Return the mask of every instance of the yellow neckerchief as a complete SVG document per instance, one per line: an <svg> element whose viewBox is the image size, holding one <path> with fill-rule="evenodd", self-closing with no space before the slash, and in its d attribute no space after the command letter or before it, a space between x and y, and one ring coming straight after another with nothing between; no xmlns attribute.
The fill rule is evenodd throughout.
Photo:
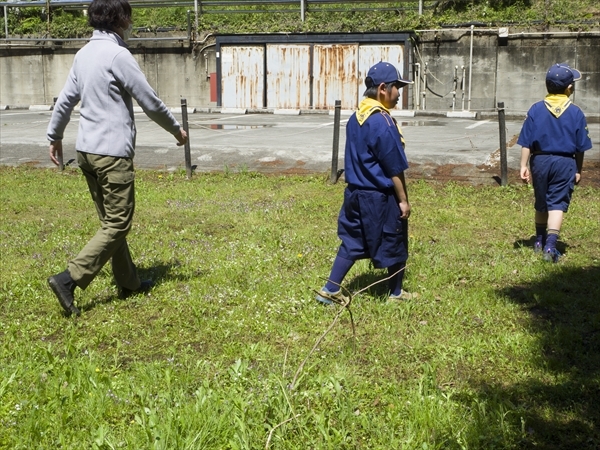
<svg viewBox="0 0 600 450"><path fill-rule="evenodd" d="M390 111L381 103L374 99L369 98L365 98L360 102L358 110L356 112L357 121L361 127L366 120L370 117L370 115L376 112L383 111L391 118ZM402 131L396 120L392 118L399 132L403 146L405 143Z"/></svg>
<svg viewBox="0 0 600 450"><path fill-rule="evenodd" d="M545 105L550 112L557 118L566 110L571 103L569 97L563 94L548 94L544 100Z"/></svg>

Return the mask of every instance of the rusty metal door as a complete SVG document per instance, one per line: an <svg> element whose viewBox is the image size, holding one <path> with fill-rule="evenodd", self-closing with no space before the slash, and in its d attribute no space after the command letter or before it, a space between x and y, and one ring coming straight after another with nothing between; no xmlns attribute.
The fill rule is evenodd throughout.
<svg viewBox="0 0 600 450"><path fill-rule="evenodd" d="M337 44L327 45L315 44L313 59L313 102L315 109L334 109L336 100L341 100L342 109L356 109L357 105L358 67L358 44Z"/></svg>
<svg viewBox="0 0 600 450"><path fill-rule="evenodd" d="M267 107L281 109L308 109L310 105L310 45L271 44L267 46L266 54L267 78L266 76Z"/></svg>
<svg viewBox="0 0 600 450"><path fill-rule="evenodd" d="M226 108L264 108L264 46L226 46L221 48L221 88L222 106Z"/></svg>
<svg viewBox="0 0 600 450"><path fill-rule="evenodd" d="M357 98L359 102L362 100L365 88L364 81L370 67L380 61L385 61L394 65L400 72L405 80L409 76L404 70L404 45L360 45L358 52L358 76L360 87ZM400 98L395 109L402 109L403 102L403 96L407 95L406 88L400 91Z"/></svg>

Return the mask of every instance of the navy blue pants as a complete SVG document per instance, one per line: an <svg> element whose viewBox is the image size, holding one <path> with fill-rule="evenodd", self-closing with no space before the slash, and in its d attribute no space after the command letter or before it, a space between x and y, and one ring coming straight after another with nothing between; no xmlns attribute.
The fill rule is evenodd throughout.
<svg viewBox="0 0 600 450"><path fill-rule="evenodd" d="M370 258L375 268L386 268L399 263L406 262L408 255L408 221L400 219L401 214L397 200L393 190L386 192L355 189L347 187L344 193L344 201L338 219L338 236L342 241L338 254L342 257L353 261Z"/></svg>
<svg viewBox="0 0 600 450"><path fill-rule="evenodd" d="M541 212L559 210L567 212L571 199L575 184L576 162L573 157L547 154L549 155L533 155L530 162L535 198L535 210Z"/></svg>

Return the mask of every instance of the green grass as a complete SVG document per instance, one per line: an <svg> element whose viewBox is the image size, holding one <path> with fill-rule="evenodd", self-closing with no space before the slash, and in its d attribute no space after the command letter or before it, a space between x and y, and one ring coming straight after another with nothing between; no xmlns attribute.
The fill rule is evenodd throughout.
<svg viewBox="0 0 600 450"><path fill-rule="evenodd" d="M338 311L315 303L312 290L321 287L337 249L336 220L344 185L328 185L326 176L280 177L246 173L197 174L188 182L182 173L137 172L137 216L128 240L141 275L158 281L151 294L119 301L108 266L85 292L76 291L81 318L65 318L46 282L48 276L62 270L99 225L83 177L73 168L61 173L52 170L0 167L0 449L263 449L386 449L596 449L600 444L600 284L599 189L577 188L559 240L565 255L560 264L546 264L532 253L530 236L533 226L532 193L526 186L476 187L409 180L413 211L406 288L420 295L415 301L387 303L381 283L353 298L352 310L357 332L354 341L349 316L346 312L305 364L294 389L289 386L303 361ZM361 261L350 271L346 286L355 292L386 276Z"/></svg>

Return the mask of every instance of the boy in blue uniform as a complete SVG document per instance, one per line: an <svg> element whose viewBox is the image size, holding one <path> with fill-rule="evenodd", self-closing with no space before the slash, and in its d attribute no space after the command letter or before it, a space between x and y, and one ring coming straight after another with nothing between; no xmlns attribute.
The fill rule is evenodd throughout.
<svg viewBox="0 0 600 450"><path fill-rule="evenodd" d="M528 112L517 143L522 146L520 177L526 183L532 181L535 195L535 216L536 240L534 246L535 252L543 252L543 256L546 261L557 262L561 255L556 246L564 215L568 209L575 184L579 184L584 156L584 152L592 148L585 116L579 107L572 104L569 98L574 91L574 82L582 78L580 72L564 63L552 65L546 74L546 85L548 94L543 101L535 103Z"/></svg>
<svg viewBox="0 0 600 450"><path fill-rule="evenodd" d="M407 236L407 219L411 215L404 173L408 166L404 150L404 142L400 129L388 110L396 107L400 94L399 90L412 82L404 79L392 64L380 61L369 69L365 82L367 89L356 113L351 116L346 127L345 166L345 180L347 184L344 194L344 200L338 219L338 236L342 240L327 283L315 298L325 304L343 300L340 284L356 260L370 258L376 268L387 268L389 276L395 274L389 281L390 298L398 299L409 296L402 291L404 268L408 255Z"/></svg>

